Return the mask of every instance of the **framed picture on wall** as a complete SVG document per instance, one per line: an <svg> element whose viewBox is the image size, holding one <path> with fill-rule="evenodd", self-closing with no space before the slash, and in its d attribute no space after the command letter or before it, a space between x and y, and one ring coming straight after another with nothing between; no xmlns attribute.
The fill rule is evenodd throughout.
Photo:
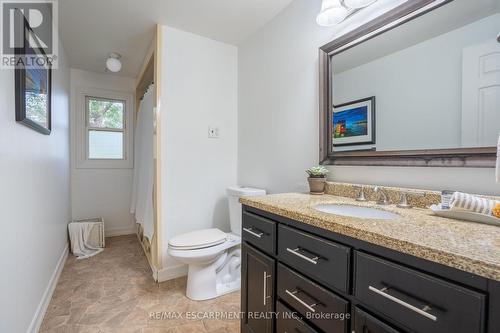
<svg viewBox="0 0 500 333"><path fill-rule="evenodd" d="M332 113L332 131L331 135L333 146L339 146L362 145L375 144L375 96L334 106Z"/></svg>
<svg viewBox="0 0 500 333"><path fill-rule="evenodd" d="M25 30L24 47L16 49L16 57L19 59L25 59L24 63L18 65L15 70L15 97L16 121L25 125L43 134L49 135L51 132L51 101L52 91L51 87L52 75L52 69L45 53L41 47L38 48L28 47L29 43L26 37L30 28L28 26Z"/></svg>

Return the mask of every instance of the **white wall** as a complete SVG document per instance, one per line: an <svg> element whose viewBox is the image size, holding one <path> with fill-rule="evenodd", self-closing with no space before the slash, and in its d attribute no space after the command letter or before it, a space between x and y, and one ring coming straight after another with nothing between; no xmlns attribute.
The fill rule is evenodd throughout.
<svg viewBox="0 0 500 333"><path fill-rule="evenodd" d="M282 12L269 23L243 43L238 49L239 79L239 96L238 133L239 137L238 162L238 178L240 184L262 187L272 192L282 192L304 190L306 181L304 169L318 163L318 47L332 40L338 32L335 28L322 28L316 25L315 18L320 7L320 0L295 0ZM436 168L349 167L331 167L331 180L383 184L436 189L454 189L489 194L500 194L500 185L494 183L494 169Z"/></svg>
<svg viewBox="0 0 500 333"><path fill-rule="evenodd" d="M72 160L71 175L72 185L71 189L72 195L72 215L74 219L102 216L105 221L106 236L135 233L135 223L133 217L130 213L130 207L132 187L133 169L80 169L76 167L76 148L77 140L75 119L77 95L80 88L89 88L116 91L134 94L135 88L135 79L118 76L91 72L71 68L71 116Z"/></svg>
<svg viewBox="0 0 500 333"><path fill-rule="evenodd" d="M0 167L1 183L0 190L2 237L0 244L0 261L1 265L0 284L0 332L23 332L37 328L43 315L44 295L50 297L50 282L57 265L67 246L67 236L66 227L70 217L70 163L69 140L69 70L63 47L59 44L59 69L53 69L52 94L52 131L49 136L43 135L15 121L14 90L14 70L0 70Z"/></svg>
<svg viewBox="0 0 500 333"><path fill-rule="evenodd" d="M178 265L173 259L166 257L168 239L178 234L203 228L218 227L229 232L228 204L225 194L226 187L236 184L237 152L237 52L236 47L168 27L163 27L163 47L161 116L162 136L162 215L164 266L168 269ZM220 139L208 138L208 126L219 126Z"/></svg>

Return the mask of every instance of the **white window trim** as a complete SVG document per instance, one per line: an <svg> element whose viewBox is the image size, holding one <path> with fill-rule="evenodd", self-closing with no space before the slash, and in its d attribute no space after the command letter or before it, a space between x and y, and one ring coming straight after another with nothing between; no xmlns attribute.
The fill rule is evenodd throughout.
<svg viewBox="0 0 500 333"><path fill-rule="evenodd" d="M77 131L76 140L76 168L81 169L129 169L133 168L133 130L134 126L133 122L134 104L134 98L133 94L124 92L106 90L89 88L79 88L77 92L76 107L76 127ZM100 99L105 99L125 101L124 118L124 159L88 159L87 113L86 103L87 97L92 97Z"/></svg>
<svg viewBox="0 0 500 333"><path fill-rule="evenodd" d="M122 133L122 158L111 158L108 160L120 161L126 158L126 135L125 131L128 125L128 122L126 118L126 101L124 100L111 99L99 97L91 96L85 96L85 126L86 124L85 133L86 142L85 149L86 157L90 160L107 160L104 158L90 158L90 147L89 136L91 131L108 132ZM89 108L88 110L90 100L95 100L109 102L116 102L120 103L124 106L123 111L122 128L95 127L90 125L89 116Z"/></svg>

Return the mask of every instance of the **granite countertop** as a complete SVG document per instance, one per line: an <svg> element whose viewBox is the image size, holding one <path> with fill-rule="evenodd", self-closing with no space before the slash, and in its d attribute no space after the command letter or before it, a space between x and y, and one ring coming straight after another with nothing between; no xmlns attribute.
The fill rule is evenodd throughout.
<svg viewBox="0 0 500 333"><path fill-rule="evenodd" d="M434 215L430 209L415 208L409 209L401 209L393 205L385 206L379 206L372 202L358 202L350 198L328 195L317 196L313 195L296 193L286 193L255 197L246 197L239 199L242 204L292 219L313 226L378 245L421 258L491 279L500 281L500 227L439 217ZM329 214L320 212L311 207L324 203L347 204L375 208L392 212L400 215L400 219L390 220L364 219Z"/></svg>

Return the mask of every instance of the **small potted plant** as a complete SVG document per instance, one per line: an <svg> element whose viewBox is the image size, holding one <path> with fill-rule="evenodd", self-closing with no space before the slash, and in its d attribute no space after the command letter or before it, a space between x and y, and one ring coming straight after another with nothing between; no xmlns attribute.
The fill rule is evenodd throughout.
<svg viewBox="0 0 500 333"><path fill-rule="evenodd" d="M319 195L324 193L326 181L326 176L329 171L325 167L321 166L315 166L317 167L312 167L306 170L306 172L309 176L308 180L311 194Z"/></svg>

